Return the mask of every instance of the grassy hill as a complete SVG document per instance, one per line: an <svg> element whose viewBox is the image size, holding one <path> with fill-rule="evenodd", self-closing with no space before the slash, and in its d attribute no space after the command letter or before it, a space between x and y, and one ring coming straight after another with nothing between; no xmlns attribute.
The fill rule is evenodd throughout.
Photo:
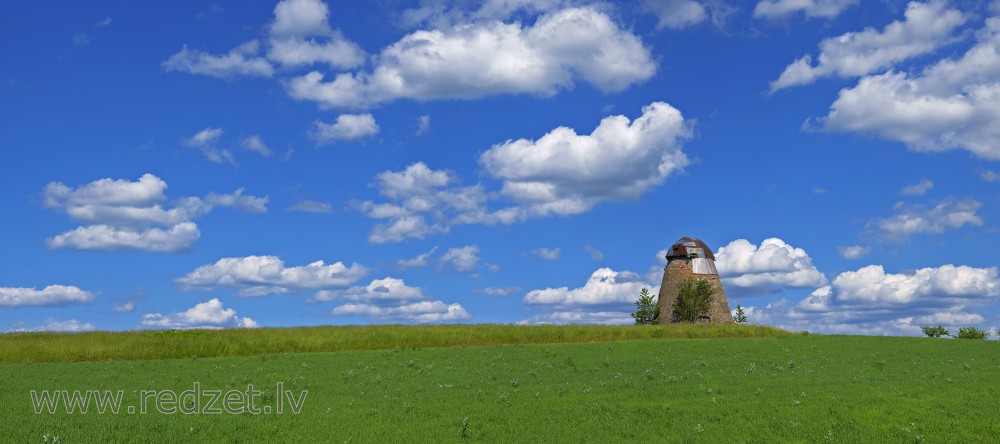
<svg viewBox="0 0 1000 444"><path fill-rule="evenodd" d="M0 391L0 435L16 442L37 442L59 436L59 442L157 441L388 442L997 442L1000 430L991 413L1000 405L1000 358L996 342L917 338L792 335L773 330L689 326L685 328L456 326L452 327L367 327L350 330L356 339L321 342L342 351L245 355L251 344L271 344L265 350L295 350L295 333L325 331L308 329L215 332L139 333L51 336L58 353L28 357L27 350L42 350L41 336L4 335L0 341L18 341L19 356L3 347L6 360L96 359L82 362L21 362L0 364L0 376L6 383ZM88 413L66 413L63 406L35 414L30 390L123 390L119 413L98 413L92 404ZM182 413L206 407L192 401L196 383L200 391L260 391L254 406L270 413ZM129 335L166 341L169 353L182 353L174 338L189 343L182 359L151 359L155 351L132 349L143 342ZM127 414L127 407L139 408L144 391L156 391L149 403L168 390L177 395L189 390L193 396L157 404L166 411ZM132 350L129 360L100 358L95 350ZM131 338L117 345L94 343L99 338ZM224 357L187 353L203 346ZM515 338L524 345L474 345L506 342L501 338ZM66 349L74 344L90 351L75 355ZM392 337L404 333L403 342L392 347ZM676 339L689 335L710 339ZM722 337L726 331L744 337Z"/></svg>

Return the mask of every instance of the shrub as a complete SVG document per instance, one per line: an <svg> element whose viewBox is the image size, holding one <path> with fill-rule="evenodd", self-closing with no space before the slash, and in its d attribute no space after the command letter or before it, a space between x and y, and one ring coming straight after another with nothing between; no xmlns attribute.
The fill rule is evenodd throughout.
<svg viewBox="0 0 1000 444"><path fill-rule="evenodd" d="M635 321L635 325L647 325L654 324L658 318L659 312L656 301L653 296L649 293L647 288L641 288L640 297L635 303L637 310L631 313L631 315Z"/></svg>
<svg viewBox="0 0 1000 444"><path fill-rule="evenodd" d="M741 324L747 322L747 318L745 313L740 305L738 303L737 308L737 309L733 317L734 322Z"/></svg>
<svg viewBox="0 0 1000 444"><path fill-rule="evenodd" d="M988 336L988 332L977 328L973 326L967 327L959 328L958 333L956 337L962 339L984 339Z"/></svg>
<svg viewBox="0 0 1000 444"><path fill-rule="evenodd" d="M929 337L935 338L945 336L950 336L950 331L940 325L935 327L927 326L921 326L923 333Z"/></svg>
<svg viewBox="0 0 1000 444"><path fill-rule="evenodd" d="M708 314L715 291L710 282L705 279L687 278L678 283L678 296L673 305L673 314L675 319L684 322L696 322L698 318Z"/></svg>

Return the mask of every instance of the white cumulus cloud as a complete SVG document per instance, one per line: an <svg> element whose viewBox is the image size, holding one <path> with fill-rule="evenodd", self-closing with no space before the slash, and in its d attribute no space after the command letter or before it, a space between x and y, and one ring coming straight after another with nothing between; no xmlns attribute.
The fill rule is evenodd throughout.
<svg viewBox="0 0 1000 444"><path fill-rule="evenodd" d="M468 246L451 248L441 255L439 262L446 264L450 264L458 271L465 272L474 271L479 261L479 247L476 245L470 245Z"/></svg>
<svg viewBox="0 0 1000 444"><path fill-rule="evenodd" d="M762 292L769 293L777 292L784 288L813 288L827 285L827 279L813 264L809 255L801 248L797 248L776 237L763 240L759 247L745 239L737 239L716 251L716 265L726 289L734 294Z"/></svg>
<svg viewBox="0 0 1000 444"><path fill-rule="evenodd" d="M693 0L644 0L642 7L645 11L653 14L657 16L658 20L657 28L670 28L677 29L692 26L708 19L708 13L705 7L697 1Z"/></svg>
<svg viewBox="0 0 1000 444"><path fill-rule="evenodd" d="M899 202L893 208L895 214L889 217L876 219L868 223L870 228L874 228L878 236L888 241L906 241L914 234L938 234L955 230L967 225L978 226L983 225L983 220L977 213L982 206L981 202L971 198L960 199L946 199L929 208L922 205L909 205Z"/></svg>
<svg viewBox="0 0 1000 444"><path fill-rule="evenodd" d="M888 68L899 62L931 52L955 40L953 32L967 21L967 17L957 9L949 8L946 1L933 0L925 3L913 2L908 4L905 14L905 20L892 22L881 31L871 28L858 32L852 32L823 40L820 44L820 53L815 64L809 54L788 65L777 81L771 83L771 92L784 88L812 83L819 78L831 76L848 77L862 76Z"/></svg>
<svg viewBox="0 0 1000 444"><path fill-rule="evenodd" d="M872 265L839 274L830 285L818 289L795 305L783 300L771 303L766 307L748 307L750 322L767 324L795 330L808 330L814 332L885 335L890 334L921 335L920 325L944 325L952 330L984 322L983 316L975 312L976 308L993 303L1000 294L1000 281L996 267L980 268L947 264L937 267L927 267L908 273L886 273L882 265Z"/></svg>
<svg viewBox="0 0 1000 444"><path fill-rule="evenodd" d="M364 114L340 114L334 123L326 123L319 121L315 121L309 135L318 145L325 145L337 141L350 140L354 140L374 135L378 133L380 129L374 118L371 114L366 113Z"/></svg>
<svg viewBox="0 0 1000 444"><path fill-rule="evenodd" d="M870 252L870 247L859 245L853 245L855 246L838 247L838 251L843 258L848 259L858 259L863 257Z"/></svg>
<svg viewBox="0 0 1000 444"><path fill-rule="evenodd" d="M572 129L564 127L556 128L537 140L520 139L496 145L481 155L480 162L493 177L503 181L502 193L520 205L518 217L553 214L568 215L587 211L600 201L634 199L650 188L660 184L670 175L677 172L689 163L681 143L690 137L690 127L677 109L663 102L654 102L643 108L643 114L633 121L622 115L606 117L590 135L579 135ZM491 217L502 217L506 214L495 214Z"/></svg>
<svg viewBox="0 0 1000 444"><path fill-rule="evenodd" d="M924 179L919 182L907 186L903 188L900 192L900 194L908 196L920 196L925 194L932 189L933 189L934 185L932 181L927 179Z"/></svg>
<svg viewBox="0 0 1000 444"><path fill-rule="evenodd" d="M202 289L210 290L216 287L228 287L239 288L239 294L243 296L258 296L296 292L307 289L328 289L348 286L367 274L368 270L363 265L353 264L349 267L340 262L327 265L322 261L317 261L304 266L287 267L280 258L273 256L224 257L213 264L201 266L184 276L176 279L176 283L189 290Z"/></svg>
<svg viewBox="0 0 1000 444"><path fill-rule="evenodd" d="M260 46L260 42L256 40L251 40L235 48L223 55L213 55L204 51L189 49L186 45L178 52L162 63L162 68L166 71L176 71L191 74L204 75L226 79L242 76L272 77L274 70L272 66L265 58L257 56Z"/></svg>
<svg viewBox="0 0 1000 444"><path fill-rule="evenodd" d="M756 5L753 12L754 17L769 19L773 20L784 18L790 15L802 12L807 18L833 18L839 15L845 10L850 7L858 4L858 0L761 0Z"/></svg>
<svg viewBox="0 0 1000 444"><path fill-rule="evenodd" d="M88 224L49 238L46 244L51 248L91 249L96 250L125 250L132 249L156 252L177 252L189 250L201 234L194 220L219 207L226 207L254 213L265 213L268 198L245 195L242 188L228 194L211 193L203 197L185 197L167 205L165 196L166 182L153 174L145 174L136 181L105 178L74 188L59 182L51 182L43 189L43 199L47 207L65 212L72 219Z"/></svg>
<svg viewBox="0 0 1000 444"><path fill-rule="evenodd" d="M885 139L902 142L911 150L921 152L937 152L962 148L981 158L1000 161L1000 127L997 110L1000 106L1000 16L986 19L986 26L976 33L977 42L960 57L943 59L920 71L910 72L889 71L885 73L863 77L856 86L842 89L826 117L818 121L821 127L829 131L852 132L875 135Z"/></svg>
<svg viewBox="0 0 1000 444"><path fill-rule="evenodd" d="M600 268L591 275L583 287L572 289L565 287L539 289L528 292L523 299L525 303L532 305L542 305L562 308L567 307L608 306L615 306L619 308L628 308L637 300L640 292L644 287L655 293L657 287L643 281L642 277L634 273L626 271L619 272L608 268Z"/></svg>
<svg viewBox="0 0 1000 444"><path fill-rule="evenodd" d="M165 315L158 313L149 313L142 316L141 325L146 327L163 328L176 328L180 329L193 328L255 328L260 326L254 320L248 317L239 317L233 308L223 308L223 303L216 297L208 301L197 304L193 307L183 312L176 312Z"/></svg>
<svg viewBox="0 0 1000 444"><path fill-rule="evenodd" d="M472 317L461 304L455 303L450 304L436 300L431 300L425 296L420 288L408 286L402 279L388 277L374 280L366 286L358 286L342 291L319 291L313 301L325 301L338 300L348 302L334 308L330 314L337 316L353 315L384 322L395 322L438 323L468 319Z"/></svg>
<svg viewBox="0 0 1000 444"><path fill-rule="evenodd" d="M493 20L457 24L440 29L414 31L384 49L376 58L373 70L339 74L329 81L324 81L324 73L316 71L291 79L284 84L290 96L296 99L314 101L324 108L359 108L400 99L430 100L435 99L468 99L500 94L521 94L554 95L558 90L572 87L575 79L581 79L606 92L623 90L633 84L649 79L655 72L656 66L649 51L637 36L620 28L608 15L592 7L575 7L544 13L530 26Z"/></svg>
<svg viewBox="0 0 1000 444"><path fill-rule="evenodd" d="M539 258L547 260L555 260L559 259L561 252L560 248L543 248L545 247L531 250L531 254Z"/></svg>
<svg viewBox="0 0 1000 444"><path fill-rule="evenodd" d="M56 285L49 285L42 289L15 287L0 287L0 306L5 307L40 306L53 306L77 303L88 303L95 298L94 294L74 286Z"/></svg>

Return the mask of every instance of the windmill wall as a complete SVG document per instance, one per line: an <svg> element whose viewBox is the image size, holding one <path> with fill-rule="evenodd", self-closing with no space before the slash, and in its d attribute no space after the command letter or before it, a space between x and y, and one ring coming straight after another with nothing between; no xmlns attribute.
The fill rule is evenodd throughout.
<svg viewBox="0 0 1000 444"><path fill-rule="evenodd" d="M692 263L690 259L684 258L668 258L668 263L665 268L657 302L659 313L659 323L668 323L677 322L673 317L673 304L678 296L678 282L691 277L708 280L715 290L712 303L708 315L707 323L734 323L723 287L718 274L695 274L692 269Z"/></svg>

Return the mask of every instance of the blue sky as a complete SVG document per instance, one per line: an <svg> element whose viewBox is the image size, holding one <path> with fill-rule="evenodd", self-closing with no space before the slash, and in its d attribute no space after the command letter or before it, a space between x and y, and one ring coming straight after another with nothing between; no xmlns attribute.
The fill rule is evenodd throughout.
<svg viewBox="0 0 1000 444"><path fill-rule="evenodd" d="M70 2L20 5L0 18L0 204L0 329L9 331L313 325L373 323L626 323L641 287L658 288L665 249L681 236L699 237L715 250L731 306L746 306L750 320L801 331L917 335L921 324L1000 326L997 228L1000 175L1000 4L976 1L726 0L653 0L629 3L525 0L458 2L334 2L287 0L276 2Z"/></svg>

